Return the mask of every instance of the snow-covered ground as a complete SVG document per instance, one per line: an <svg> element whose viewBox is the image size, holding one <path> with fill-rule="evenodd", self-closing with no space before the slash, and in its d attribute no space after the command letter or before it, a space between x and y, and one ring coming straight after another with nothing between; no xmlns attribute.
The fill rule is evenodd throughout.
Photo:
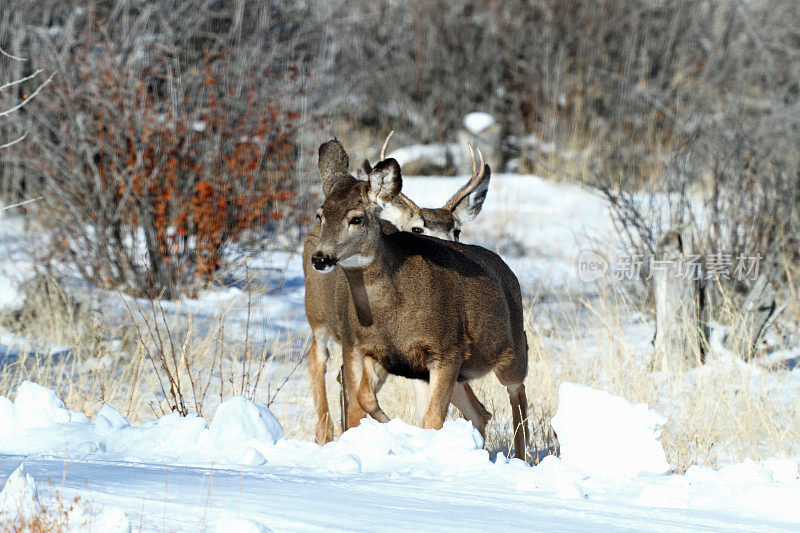
<svg viewBox="0 0 800 533"><path fill-rule="evenodd" d="M575 384L562 384L558 396L558 412L552 422L560 443L561 457L548 457L535 467L483 450L480 437L464 420L450 420L442 431L422 430L397 419L384 426L369 420L324 447L290 436L298 418L310 427L314 422L305 367L287 377L287 365L276 365L264 383L288 379L298 394L280 393L269 407L238 397L211 408L208 419L171 415L132 424L120 413L122 406L105 406L93 416L67 409L53 391L29 382L0 396L0 481L11 478L0 509L27 508L34 492L46 510L77 498L82 502L67 520L78 530L90 530L92 520L107 530L168 531L301 531L329 529L506 530L786 530L800 527L800 488L796 459L733 462L721 468L691 467L683 474L671 474L660 438L666 421L656 405L633 404L624 398ZM462 241L481 244L499 252L519 276L528 308L542 331L564 327L550 308L566 297L589 302L573 312L589 314L598 297L599 285L579 280L576 258L585 249L613 258L615 246L608 210L601 198L575 185L550 183L530 175L496 174L480 217L464 229ZM277 338L290 339L288 365L298 362L308 333L303 311L303 276L298 252L277 251L248 260L247 270L258 290L249 293L239 284L208 291L191 300L163 304L169 312L210 326L222 321L232 337L249 325L251 338L268 344ZM29 258L23 253L29 237L17 219L0 221L0 256L10 259L0 270L0 305L18 306L17 281L30 271ZM422 206L440 207L467 178L404 178L404 191ZM74 283L72 291L98 303L106 316L130 317L119 296ZM69 353L68 346L51 346L0 331L5 353ZM651 326L635 314L621 316L623 333L645 358ZM587 334L578 349L590 360L600 341ZM576 349L557 336L540 341ZM24 461L24 471L11 475Z"/></svg>
<svg viewBox="0 0 800 533"><path fill-rule="evenodd" d="M562 384L556 429L562 442L562 458L549 457L536 467L500 455L491 461L479 435L466 420L449 420L441 431L423 430L397 419L383 425L369 419L326 446L283 438L280 426L267 408L237 397L221 404L212 422L170 415L133 427L109 405L93 419L66 409L52 391L31 383L23 383L13 401L0 397L3 422L0 426L0 475L8 479L0 497L0 517L9 520L34 514L39 505L52 509L60 502L79 500L62 518L75 531L154 531L240 530L245 526L261 531L412 529L425 531L456 530L597 530L780 530L800 525L800 483L795 462L787 460L758 464L748 461L718 470L692 468L684 475L667 475L668 466L659 442L661 416L645 407L580 385Z"/></svg>

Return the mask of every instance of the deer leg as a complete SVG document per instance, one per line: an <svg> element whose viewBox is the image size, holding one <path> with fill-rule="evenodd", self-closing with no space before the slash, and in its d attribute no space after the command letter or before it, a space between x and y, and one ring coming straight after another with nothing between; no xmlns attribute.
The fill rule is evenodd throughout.
<svg viewBox="0 0 800 533"><path fill-rule="evenodd" d="M316 442L321 445L333 440L333 427L326 394L325 379L326 364L329 357L327 346L328 333L323 328L312 331L312 343L309 353L309 366L312 395L318 419L316 430Z"/></svg>
<svg viewBox="0 0 800 533"><path fill-rule="evenodd" d="M415 379L411 379L414 390L415 398L415 425L422 426L424 417L427 411L430 400L430 390L429 383L423 380Z"/></svg>
<svg viewBox="0 0 800 533"><path fill-rule="evenodd" d="M499 380L507 389L511 406L514 435L514 450L516 458L526 460L527 448L530 435L528 427L527 410L527 401L524 384L524 380L527 373L527 354L524 350L513 355L507 367L496 369L495 373Z"/></svg>
<svg viewBox="0 0 800 533"><path fill-rule="evenodd" d="M344 395L346 408L345 415L345 430L358 426L361 420L366 414L360 406L357 400L358 389L362 378L363 368L363 356L359 350L355 349L350 345L343 342L342 344Z"/></svg>
<svg viewBox="0 0 800 533"><path fill-rule="evenodd" d="M527 414L527 402L524 384L520 383L507 387L512 410L512 417L514 429L514 439L515 457L526 461L527 445L529 441L529 434Z"/></svg>
<svg viewBox="0 0 800 533"><path fill-rule="evenodd" d="M451 398L458 370L455 365L451 363L438 361L433 363L430 368L430 389L431 395L427 411L423 421L422 428L440 429L443 425Z"/></svg>
<svg viewBox="0 0 800 533"><path fill-rule="evenodd" d="M485 436L486 426L492 415L478 399L467 382L462 383L456 382L454 386L451 399L451 403L458 408L467 419L471 421L473 425L479 432L485 443Z"/></svg>
<svg viewBox="0 0 800 533"><path fill-rule="evenodd" d="M387 374L374 358L370 357L364 357L363 362L363 370L361 382L358 391L358 402L363 409L375 419L382 423L386 423L391 419L383 412L378 403L376 393L384 382Z"/></svg>

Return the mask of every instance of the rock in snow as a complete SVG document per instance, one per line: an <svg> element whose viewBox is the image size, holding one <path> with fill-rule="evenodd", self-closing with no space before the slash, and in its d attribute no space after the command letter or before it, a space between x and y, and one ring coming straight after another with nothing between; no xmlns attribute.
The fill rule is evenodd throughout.
<svg viewBox="0 0 800 533"><path fill-rule="evenodd" d="M551 423L558 438L563 460L582 469L586 473L592 476L621 477L635 477L641 475L663 475L669 471L669 465L660 442L660 436L666 419L644 404L634 404L623 398L585 386L572 383L562 383L559 389L559 399L558 410Z"/></svg>
<svg viewBox="0 0 800 533"><path fill-rule="evenodd" d="M224 450L224 455L234 461L243 464L254 465L263 464L265 459L262 453L257 450L260 443L267 442L272 445L283 436L283 428L265 404L257 404L243 397L239 396L226 401L220 404L209 427L209 431L212 443L216 449Z"/></svg>
<svg viewBox="0 0 800 533"><path fill-rule="evenodd" d="M182 417L177 413L171 413L154 420L145 421L140 427L131 426L126 418L111 406L104 405L92 422L82 413L68 410L54 391L26 381L19 386L14 403L0 395L0 453L15 454L38 454L79 458L100 455L108 459L144 462L213 462L219 464L239 464L256 465L265 463L264 450L271 447L284 435L281 425L265 405L256 404L242 397L234 398L221 403L210 427L203 418L193 415Z"/></svg>

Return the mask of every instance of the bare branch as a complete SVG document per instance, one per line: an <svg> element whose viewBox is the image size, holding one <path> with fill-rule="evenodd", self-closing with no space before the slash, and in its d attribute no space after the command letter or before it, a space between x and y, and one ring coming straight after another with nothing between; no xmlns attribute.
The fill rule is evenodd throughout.
<svg viewBox="0 0 800 533"><path fill-rule="evenodd" d="M0 117L7 117L7 116L23 107L40 93L42 89L50 83L55 75L55 72L44 82L30 95L21 102L15 106L7 110L0 112Z"/></svg>
<svg viewBox="0 0 800 533"><path fill-rule="evenodd" d="M1 47L0 48L0 54L13 60L25 62L27 61L27 59L15 56L7 52Z"/></svg>
<svg viewBox="0 0 800 533"><path fill-rule="evenodd" d="M0 145L0 150L8 148L22 141L27 137L28 133L27 132L20 137L12 141L2 145Z"/></svg>
<svg viewBox="0 0 800 533"><path fill-rule="evenodd" d="M33 203L44 198L45 197L41 196L31 199L30 199L10 205L0 208L0 212L17 207L20 207L28 204Z"/></svg>
<svg viewBox="0 0 800 533"><path fill-rule="evenodd" d="M0 86L0 91L8 90L7 89L25 82L36 77L43 72L43 69L39 69L31 75L12 81Z"/></svg>

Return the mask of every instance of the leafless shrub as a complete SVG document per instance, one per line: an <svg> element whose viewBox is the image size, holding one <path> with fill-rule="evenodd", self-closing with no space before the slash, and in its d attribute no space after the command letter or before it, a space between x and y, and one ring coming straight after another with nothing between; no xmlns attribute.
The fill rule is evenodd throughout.
<svg viewBox="0 0 800 533"><path fill-rule="evenodd" d="M26 145L25 161L40 177L48 214L53 213L55 236L52 249L57 264L67 259L84 278L99 285L144 295L152 284L158 295L168 298L207 285L225 262L225 247L251 229L281 216L292 197L290 185L293 157L294 113L281 108L274 99L257 100L246 88L219 87L219 78L225 76L228 68L223 57L208 58L195 76L175 77L171 55L148 49L147 57L120 63L111 52L96 46L73 54L73 62L53 89L42 96L41 111L31 114L31 123L40 133Z"/></svg>

